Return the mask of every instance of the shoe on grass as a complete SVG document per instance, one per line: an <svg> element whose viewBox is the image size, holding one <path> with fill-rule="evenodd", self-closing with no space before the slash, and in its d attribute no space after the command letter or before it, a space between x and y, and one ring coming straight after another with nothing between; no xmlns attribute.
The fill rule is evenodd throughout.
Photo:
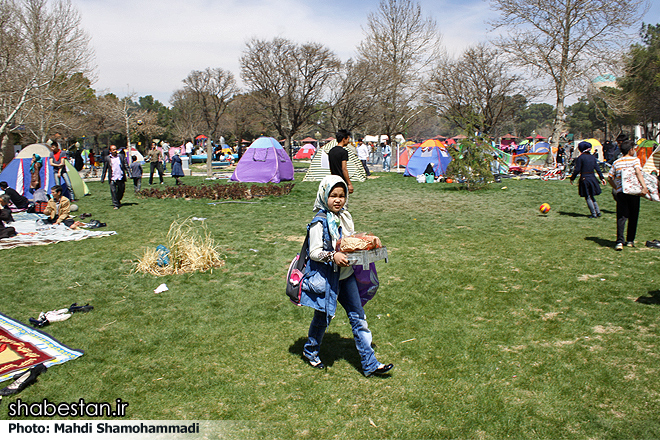
<svg viewBox="0 0 660 440"><path fill-rule="evenodd" d="M625 243L625 246L628 247L635 247L634 242L635 241L629 241Z"/></svg>
<svg viewBox="0 0 660 440"><path fill-rule="evenodd" d="M379 365L377 369L370 373L366 374L367 377L370 377L374 375L383 375L388 373L394 366L393 364L387 364L387 365L378 363L380 364Z"/></svg>
<svg viewBox="0 0 660 440"><path fill-rule="evenodd" d="M623 249L623 243L618 243L616 244L614 249L617 251L622 251Z"/></svg>
<svg viewBox="0 0 660 440"><path fill-rule="evenodd" d="M310 359L305 357L307 361L313 368L319 369L323 369L326 367L325 366L322 362L319 357L315 357L314 359Z"/></svg>

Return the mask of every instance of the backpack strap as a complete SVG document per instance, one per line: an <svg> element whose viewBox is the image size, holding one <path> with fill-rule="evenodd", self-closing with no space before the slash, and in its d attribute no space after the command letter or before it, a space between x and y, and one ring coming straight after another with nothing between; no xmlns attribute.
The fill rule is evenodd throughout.
<svg viewBox="0 0 660 440"><path fill-rule="evenodd" d="M300 256L296 265L296 269L302 272L309 258L308 254L309 246L309 232L308 230L300 252ZM322 218L323 219L327 218L326 212L320 210L315 216L312 222L318 218Z"/></svg>

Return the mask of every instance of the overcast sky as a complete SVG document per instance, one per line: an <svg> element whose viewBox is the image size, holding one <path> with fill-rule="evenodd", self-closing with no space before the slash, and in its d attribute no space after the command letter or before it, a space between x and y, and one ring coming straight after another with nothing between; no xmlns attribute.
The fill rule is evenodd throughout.
<svg viewBox="0 0 660 440"><path fill-rule="evenodd" d="M364 36L363 29L368 13L377 10L379 0L185 0L72 0L82 15L83 26L90 35L96 58L98 80L94 86L97 92L112 92L121 97L133 92L140 96L150 95L167 105L173 92L182 87L182 80L193 70L218 67L232 71L239 82L239 59L247 41L253 37L269 40L277 36L288 38L300 43L311 41L322 43L334 51L343 61L355 55L355 49ZM486 21L493 16L487 0L420 0L423 12L436 20L443 36L443 43L450 54L458 54L467 46L490 38ZM656 0L643 20L648 23L660 23L660 2Z"/></svg>

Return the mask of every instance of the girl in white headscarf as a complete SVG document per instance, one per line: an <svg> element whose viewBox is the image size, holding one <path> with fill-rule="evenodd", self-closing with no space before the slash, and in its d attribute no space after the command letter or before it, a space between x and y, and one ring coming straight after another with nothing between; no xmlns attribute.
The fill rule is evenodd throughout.
<svg viewBox="0 0 660 440"><path fill-rule="evenodd" d="M335 313L338 301L346 311L351 325L357 349L360 355L363 372L366 376L385 374L393 368L392 364L385 365L377 361L374 351L371 345L372 338L360 299L356 279L346 254L335 250L337 241L343 234L352 233L354 229L352 217L345 207L348 192L346 183L338 176L328 175L320 183L314 208L316 215L308 226L309 242L309 261L306 266L302 286L301 304L316 309L309 330L308 339L304 346L303 353L311 366L321 369L325 368L319 356L321 342L327 327Z"/></svg>

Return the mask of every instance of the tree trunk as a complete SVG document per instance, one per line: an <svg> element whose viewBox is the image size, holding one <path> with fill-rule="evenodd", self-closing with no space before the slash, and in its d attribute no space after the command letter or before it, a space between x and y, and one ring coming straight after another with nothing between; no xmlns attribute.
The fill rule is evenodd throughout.
<svg viewBox="0 0 660 440"><path fill-rule="evenodd" d="M12 138L5 132L0 132L0 143L2 151L2 162L0 165L0 170L4 169L4 166L13 160L14 156L13 146L9 140Z"/></svg>
<svg viewBox="0 0 660 440"><path fill-rule="evenodd" d="M552 152L554 148L558 148L561 135L564 129L565 111L564 99L565 93L565 81L562 77L558 86L557 90L556 113L552 137L552 142L550 146L550 152L546 160L547 165L554 163Z"/></svg>

